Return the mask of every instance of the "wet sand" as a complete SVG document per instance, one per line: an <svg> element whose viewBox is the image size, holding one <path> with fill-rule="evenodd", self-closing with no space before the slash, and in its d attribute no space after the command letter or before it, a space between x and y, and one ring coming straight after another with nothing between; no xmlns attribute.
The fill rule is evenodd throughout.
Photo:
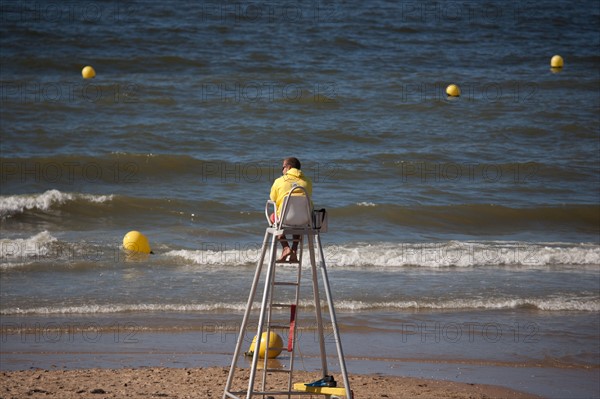
<svg viewBox="0 0 600 399"><path fill-rule="evenodd" d="M0 399L23 398L50 398L73 399L91 398L95 399L108 398L188 398L192 399L221 398L229 369L221 367L195 368L161 368L112 369L50 370L38 369L0 372ZM367 399L382 398L453 398L457 399L522 398L540 398L537 396L490 385L470 384L414 378L395 377L374 375L350 375L350 385L355 398ZM297 372L294 380L300 382L309 382L319 378L318 373ZM240 369L236 374L236 383L247 384L248 369ZM273 384L284 384L282 375L271 375L268 381ZM322 397L318 395L302 397Z"/></svg>

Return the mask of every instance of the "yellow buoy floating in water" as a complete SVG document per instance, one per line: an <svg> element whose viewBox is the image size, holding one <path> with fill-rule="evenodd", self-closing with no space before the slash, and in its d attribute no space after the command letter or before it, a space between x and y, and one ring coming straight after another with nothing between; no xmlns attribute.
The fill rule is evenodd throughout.
<svg viewBox="0 0 600 399"><path fill-rule="evenodd" d="M448 96L453 97L459 97L461 94L460 88L456 85L455 84L451 84L446 88L446 92Z"/></svg>
<svg viewBox="0 0 600 399"><path fill-rule="evenodd" d="M559 55L554 55L551 60L551 67L554 68L561 68L564 66L564 62L563 58Z"/></svg>
<svg viewBox="0 0 600 399"><path fill-rule="evenodd" d="M267 354L267 358L272 359L276 358L282 351L283 345L283 341L280 335L274 332L270 332L268 340L268 345L269 349ZM261 338L259 345L258 353L259 357L264 359L267 345L267 333L263 332ZM255 336L246 355L249 356L253 356L256 351L257 341L257 336Z"/></svg>
<svg viewBox="0 0 600 399"><path fill-rule="evenodd" d="M551 60L550 62L551 66L551 72L556 73L557 73L561 72L564 65L564 61L562 57L559 55L554 55Z"/></svg>
<svg viewBox="0 0 600 399"><path fill-rule="evenodd" d="M94 68L90 66L85 66L82 70L82 75L84 79L87 79L94 78L96 75Z"/></svg>
<svg viewBox="0 0 600 399"><path fill-rule="evenodd" d="M123 241L123 248L129 251L150 254L152 253L147 237L143 234L138 231L130 231L124 236Z"/></svg>

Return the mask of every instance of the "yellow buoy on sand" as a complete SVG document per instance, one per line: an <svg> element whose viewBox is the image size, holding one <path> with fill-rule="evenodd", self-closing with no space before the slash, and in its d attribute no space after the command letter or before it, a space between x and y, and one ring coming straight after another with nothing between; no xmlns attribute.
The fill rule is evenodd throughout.
<svg viewBox="0 0 600 399"><path fill-rule="evenodd" d="M267 354L267 358L272 359L276 358L281 352L283 347L283 341L280 335L274 332L270 332L268 340L268 345L269 349ZM267 340L267 333L263 332L261 338L258 352L259 358L264 358L265 356ZM249 356L253 356L256 352L257 340L257 336L255 336L246 355Z"/></svg>
<svg viewBox="0 0 600 399"><path fill-rule="evenodd" d="M150 254L152 253L147 237L143 234L138 231L130 231L124 236L123 241L123 248L129 251Z"/></svg>
<svg viewBox="0 0 600 399"><path fill-rule="evenodd" d="M453 97L459 97L461 94L460 88L456 85L455 84L451 84L446 88L446 92L448 96Z"/></svg>
<svg viewBox="0 0 600 399"><path fill-rule="evenodd" d="M87 79L94 78L96 75L94 68L90 66L85 66L82 70L82 75L84 79Z"/></svg>
<svg viewBox="0 0 600 399"><path fill-rule="evenodd" d="M559 55L554 55L551 60L551 67L554 68L561 68L564 66L564 62L563 58Z"/></svg>

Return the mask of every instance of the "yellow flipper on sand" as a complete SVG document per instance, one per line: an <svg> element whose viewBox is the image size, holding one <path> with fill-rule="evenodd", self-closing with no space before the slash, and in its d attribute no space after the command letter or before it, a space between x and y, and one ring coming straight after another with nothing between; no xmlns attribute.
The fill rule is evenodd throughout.
<svg viewBox="0 0 600 399"><path fill-rule="evenodd" d="M305 383L294 383L293 387L295 391L309 392L318 394L333 395L342 396L346 396L346 389L343 387L318 387L306 386ZM352 399L351 397L346 399Z"/></svg>

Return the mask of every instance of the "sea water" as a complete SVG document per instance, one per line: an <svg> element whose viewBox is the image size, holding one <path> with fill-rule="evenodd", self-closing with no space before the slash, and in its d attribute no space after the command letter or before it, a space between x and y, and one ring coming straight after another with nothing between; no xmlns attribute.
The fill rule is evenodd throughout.
<svg viewBox="0 0 600 399"><path fill-rule="evenodd" d="M314 184L314 204L329 212L329 232L321 236L342 333L351 343L345 352L362 372L361 359L377 359L387 366L415 360L515 365L594 373L589 386L572 377L566 386L580 386L582 396L598 396L600 288L599 85L599 8L597 2L540 1L440 2L419 1L226 3L216 2L105 2L1 2L1 169L0 308L3 354L52 349L119 353L120 365L145 363L124 353L181 353L188 365L200 365L207 353L229 359L246 302L266 226L264 204L284 157L297 156ZM132 256L121 249L122 238L131 229L148 235L154 255ZM4 370L45 364L18 357L1 363ZM550 70L550 58L559 53L566 60L563 70ZM462 96L447 99L445 87L452 83L461 86ZM312 353L312 326L306 322L304 352ZM83 80L80 71L87 64L96 68L96 78ZM70 367L95 364L87 358L81 364L72 359L60 363ZM147 338L165 333L180 343ZM310 297L300 302L310 315Z"/></svg>

